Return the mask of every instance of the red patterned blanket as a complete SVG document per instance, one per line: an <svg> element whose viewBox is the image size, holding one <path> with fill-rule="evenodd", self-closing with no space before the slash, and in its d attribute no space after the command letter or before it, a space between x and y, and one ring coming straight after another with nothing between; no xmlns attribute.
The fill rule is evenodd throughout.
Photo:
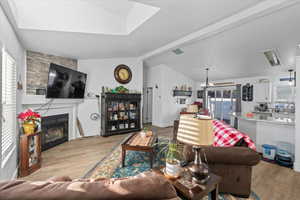
<svg viewBox="0 0 300 200"><path fill-rule="evenodd" d="M213 120L213 129L215 137L213 146L228 147L234 146L234 145L242 139L248 144L248 147L254 150L256 150L256 148L255 144L248 135L245 134L239 131L227 124L223 122L217 120Z"/></svg>

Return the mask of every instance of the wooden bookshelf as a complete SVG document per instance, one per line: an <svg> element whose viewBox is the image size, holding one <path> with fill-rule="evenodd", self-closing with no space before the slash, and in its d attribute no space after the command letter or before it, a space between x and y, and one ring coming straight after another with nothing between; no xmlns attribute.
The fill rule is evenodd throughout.
<svg viewBox="0 0 300 200"><path fill-rule="evenodd" d="M101 96L101 136L107 136L125 133L139 131L141 126L140 125L141 121L140 114L141 110L140 109L141 94L125 94L103 93Z"/></svg>
<svg viewBox="0 0 300 200"><path fill-rule="evenodd" d="M40 168L41 168L41 131L30 135L27 135L23 134L20 138L20 150L19 152L20 156L19 177L22 177L27 176L35 171Z"/></svg>

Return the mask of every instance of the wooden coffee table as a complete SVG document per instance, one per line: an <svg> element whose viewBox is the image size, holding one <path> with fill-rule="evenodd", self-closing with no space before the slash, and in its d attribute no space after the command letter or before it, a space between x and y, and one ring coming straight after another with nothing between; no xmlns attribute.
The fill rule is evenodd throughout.
<svg viewBox="0 0 300 200"><path fill-rule="evenodd" d="M183 174L180 178L176 179L168 179L174 187L175 188L178 195L179 196L189 200L200 200L211 193L211 199L214 200L218 200L218 186L221 181L221 177L218 176L212 173L209 174L210 178L205 184L197 185L195 187L191 187L187 186L190 185L191 181L191 177L186 176ZM161 168L154 168L153 171L165 177L163 171L162 173ZM188 173L186 170L182 173Z"/></svg>
<svg viewBox="0 0 300 200"><path fill-rule="evenodd" d="M143 137L140 133L141 132L135 132L129 137L121 144L122 148L122 167L126 166L125 165L126 153L127 150L137 151L148 152L150 155L150 166L152 169L153 165L153 161L155 156L155 153L153 145L156 141L157 143L157 135L153 133L151 136L147 136Z"/></svg>

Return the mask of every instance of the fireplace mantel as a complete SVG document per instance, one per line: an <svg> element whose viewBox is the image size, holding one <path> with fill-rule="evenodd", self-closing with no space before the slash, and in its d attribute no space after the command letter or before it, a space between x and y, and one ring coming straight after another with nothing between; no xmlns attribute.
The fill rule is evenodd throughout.
<svg viewBox="0 0 300 200"><path fill-rule="evenodd" d="M24 110L30 108L34 110L39 108L38 112L43 116L49 116L63 114L69 114L69 140L80 138L80 136L78 133L76 125L76 119L78 115L78 104L82 103L85 100L81 99L54 99L49 106L44 104L49 103L50 99L46 99L45 96L41 95L23 95L22 102L22 106ZM45 106L41 108L42 105L46 105Z"/></svg>
<svg viewBox="0 0 300 200"><path fill-rule="evenodd" d="M41 105L45 104L50 101L50 99L46 99L44 95L23 95L22 102L23 105ZM54 99L52 103L53 104L78 104L83 102L85 100L81 99Z"/></svg>

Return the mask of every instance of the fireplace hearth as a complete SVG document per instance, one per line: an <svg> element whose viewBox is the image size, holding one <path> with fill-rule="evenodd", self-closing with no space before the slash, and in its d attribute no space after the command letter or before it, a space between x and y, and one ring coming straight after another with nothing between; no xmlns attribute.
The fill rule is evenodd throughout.
<svg viewBox="0 0 300 200"><path fill-rule="evenodd" d="M42 135L42 151L44 151L58 145L68 141L68 127L69 115L67 114L62 114L60 115L56 115L44 117L43 116L41 121Z"/></svg>

